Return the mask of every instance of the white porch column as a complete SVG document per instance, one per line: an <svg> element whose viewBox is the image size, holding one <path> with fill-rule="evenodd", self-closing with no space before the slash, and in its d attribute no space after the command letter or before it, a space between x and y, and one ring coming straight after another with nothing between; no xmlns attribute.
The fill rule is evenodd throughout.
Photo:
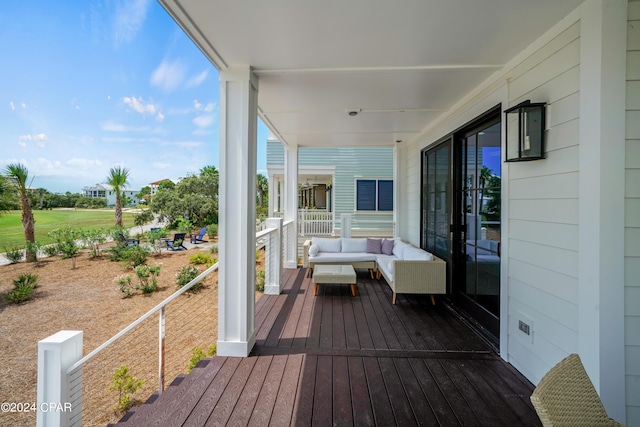
<svg viewBox="0 0 640 427"><path fill-rule="evenodd" d="M38 427L61 427L71 425L71 416L78 416L81 410L79 406L73 409L71 401L69 379L66 373L71 366L83 357L83 331L61 331L38 342L37 400L37 410L36 421Z"/></svg>
<svg viewBox="0 0 640 427"><path fill-rule="evenodd" d="M268 179L268 217L274 217L277 196L276 191L276 187L275 178L273 174L269 172Z"/></svg>
<svg viewBox="0 0 640 427"><path fill-rule="evenodd" d="M625 421L624 288L624 241L625 97L627 0L588 0L581 6L580 41L580 88L579 205L579 316L578 332L580 356L610 416L621 422Z"/></svg>
<svg viewBox="0 0 640 427"><path fill-rule="evenodd" d="M284 217L285 221L294 221L293 228L295 235L288 239L288 250L284 252L287 253L287 259L285 259L285 268L297 268L297 234L298 226L297 222L298 212L298 146L285 146L285 160L284 204Z"/></svg>
<svg viewBox="0 0 640 427"><path fill-rule="evenodd" d="M217 355L247 357L255 342L255 248L257 125L257 100L258 80L249 67L220 71L220 172L219 195L219 263L218 332Z"/></svg>

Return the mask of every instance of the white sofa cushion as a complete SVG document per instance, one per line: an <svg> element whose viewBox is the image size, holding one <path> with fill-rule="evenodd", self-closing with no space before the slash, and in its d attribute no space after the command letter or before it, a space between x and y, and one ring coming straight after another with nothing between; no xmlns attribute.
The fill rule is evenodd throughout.
<svg viewBox="0 0 640 427"><path fill-rule="evenodd" d="M316 245L311 245L308 252L309 256L315 256L317 255L319 251L319 247Z"/></svg>
<svg viewBox="0 0 640 427"><path fill-rule="evenodd" d="M394 247L392 253L399 259L403 259L403 255L405 248L409 246L409 245L400 240L396 240L394 244Z"/></svg>
<svg viewBox="0 0 640 427"><path fill-rule="evenodd" d="M380 269L389 280L389 281L393 281L393 275L394 263L397 258L394 256L384 256L382 257L378 256L377 261L378 268Z"/></svg>
<svg viewBox="0 0 640 427"><path fill-rule="evenodd" d="M312 237L312 245L317 245L319 252L323 252L340 253L341 251L341 238L326 238Z"/></svg>
<svg viewBox="0 0 640 427"><path fill-rule="evenodd" d="M341 238L341 253L367 253L367 238Z"/></svg>
<svg viewBox="0 0 640 427"><path fill-rule="evenodd" d="M421 249L416 247L411 246L407 246L404 250L402 260L426 261L433 261L433 256L432 254Z"/></svg>
<svg viewBox="0 0 640 427"><path fill-rule="evenodd" d="M376 254L360 253L341 253L323 252L319 252L318 255L309 257L309 262L316 263L346 262L358 262L369 261L374 262L376 259Z"/></svg>

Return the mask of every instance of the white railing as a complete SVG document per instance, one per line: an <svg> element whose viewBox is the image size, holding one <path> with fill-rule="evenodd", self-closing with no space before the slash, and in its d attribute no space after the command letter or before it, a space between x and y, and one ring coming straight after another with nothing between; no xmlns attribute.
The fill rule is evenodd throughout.
<svg viewBox="0 0 640 427"><path fill-rule="evenodd" d="M333 234L334 230L334 213L332 212L317 210L298 210L298 232L300 236L311 235L327 235L329 236Z"/></svg>
<svg viewBox="0 0 640 427"><path fill-rule="evenodd" d="M202 305L206 311L194 310L196 294L192 298L181 297L218 268L217 262L193 280L84 357L80 358L82 351L82 331L62 331L40 342L38 364L38 405L53 401L64 405L65 411L51 412L38 411L38 426L51 425L102 425L116 421L113 409L118 400L117 395L110 387L115 370L124 365L128 367L130 376L144 380L144 385L134 397L142 402L154 393L163 393L165 380L172 381L178 374L186 372L189 358L194 347L206 348L210 343L211 331L206 332L216 317L215 303L207 301ZM293 227L294 222L271 217L265 223L266 228L256 234L257 249L265 248L265 293L278 294L282 291L283 259L288 260L292 240L297 237ZM156 329L158 345L149 345L149 338ZM158 322L155 328L149 320L158 313ZM173 343L174 337L180 337L180 344ZM167 330L173 340L167 343ZM200 332L200 336L190 339L192 334ZM153 359L157 360L157 371L153 367Z"/></svg>

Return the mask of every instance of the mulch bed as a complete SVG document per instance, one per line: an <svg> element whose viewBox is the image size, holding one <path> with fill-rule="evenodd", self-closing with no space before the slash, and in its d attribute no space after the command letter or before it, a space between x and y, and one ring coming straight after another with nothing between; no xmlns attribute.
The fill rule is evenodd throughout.
<svg viewBox="0 0 640 427"><path fill-rule="evenodd" d="M37 362L37 342L61 330L82 330L84 334L84 354L87 354L176 291L175 274L184 266L189 264L189 257L200 252L210 253L203 249L193 249L186 251L165 253L148 259L147 265L160 265L159 289L151 294L137 294L130 298L123 298L114 279L124 274L131 274L135 282L135 275L123 266L104 257L91 260L87 252L77 256L74 269L71 261L57 258L46 258L40 261L38 266L24 262L0 267L0 362L0 402L36 402ZM193 299L208 308L206 320L212 344L217 340L217 271L205 278L204 286ZM11 304L3 298L13 288L12 281L23 273L35 273L40 278L32 300L19 304ZM31 426L35 424L35 412L22 413L0 413L0 426ZM193 346L188 333L181 333L177 339L173 339L170 344L174 348L182 347L190 354ZM148 348L157 348L157 320L153 320L155 333L141 335L149 338ZM181 361L178 366L167 366L167 372L184 372L188 360ZM113 400L112 392L105 387L104 394ZM258 268L262 268L264 261L260 260ZM134 347L130 347L132 353L139 351ZM199 266L200 270L204 270L206 266ZM167 324L168 339L170 332Z"/></svg>

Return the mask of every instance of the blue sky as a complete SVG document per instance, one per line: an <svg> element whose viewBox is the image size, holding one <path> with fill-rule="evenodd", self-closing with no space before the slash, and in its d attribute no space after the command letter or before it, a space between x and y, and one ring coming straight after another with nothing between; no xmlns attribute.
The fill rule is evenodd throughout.
<svg viewBox="0 0 640 427"><path fill-rule="evenodd" d="M219 89L218 72L155 0L101 0L62 2L34 0L3 0L0 10L0 50L2 57L0 72L0 168L17 161L26 165L33 179L32 186L45 188L53 192L81 192L82 187L104 182L110 168L117 164L131 169L130 185L137 189L158 179L183 177L207 165L219 166ZM258 172L266 174L266 127L259 122L258 143Z"/></svg>

